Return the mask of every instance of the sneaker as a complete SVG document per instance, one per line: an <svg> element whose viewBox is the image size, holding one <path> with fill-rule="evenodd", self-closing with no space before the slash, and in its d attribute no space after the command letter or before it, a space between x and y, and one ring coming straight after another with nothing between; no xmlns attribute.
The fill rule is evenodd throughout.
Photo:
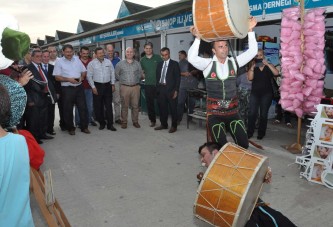
<svg viewBox="0 0 333 227"><path fill-rule="evenodd" d="M90 124L93 126L97 126L97 123L94 121L93 120Z"/></svg>

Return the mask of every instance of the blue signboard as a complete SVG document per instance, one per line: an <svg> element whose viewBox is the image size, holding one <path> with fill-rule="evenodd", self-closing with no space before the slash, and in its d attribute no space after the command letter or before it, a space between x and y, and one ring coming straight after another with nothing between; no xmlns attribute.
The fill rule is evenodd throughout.
<svg viewBox="0 0 333 227"><path fill-rule="evenodd" d="M109 40L114 39L118 39L127 36L137 35L146 33L155 32L172 29L185 27L193 25L193 17L192 12L187 12L182 14L166 17L142 24L135 25L115 30L98 35L92 38L97 42Z"/></svg>
<svg viewBox="0 0 333 227"><path fill-rule="evenodd" d="M271 14L278 13L282 12L283 9L288 8L299 5L298 1L296 0L249 0L249 4L251 13L251 15L256 16L262 15L265 8L265 10L266 15ZM333 5L333 1L331 0L304 0L304 4L306 9L315 8L320 7L331 6Z"/></svg>
<svg viewBox="0 0 333 227"><path fill-rule="evenodd" d="M117 29L101 34L95 36L84 40L80 40L82 44L90 41L95 42L107 41L108 40L117 39L128 36L138 35L146 33L155 32L172 29L185 27L193 25L193 17L192 12L187 12L180 14L166 17L141 24L134 25L122 28ZM280 13L283 9L295 6L299 4L297 0L249 0L251 15L255 16L259 16L263 14L263 10L265 7L265 13L268 14ZM333 0L305 0L305 9L318 7L333 6Z"/></svg>

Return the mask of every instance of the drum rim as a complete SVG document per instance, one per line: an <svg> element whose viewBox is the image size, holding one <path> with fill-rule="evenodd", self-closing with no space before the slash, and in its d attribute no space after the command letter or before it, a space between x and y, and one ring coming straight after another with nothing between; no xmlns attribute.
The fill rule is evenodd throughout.
<svg viewBox="0 0 333 227"><path fill-rule="evenodd" d="M252 153L247 150L234 143L228 142L223 146L215 156L210 165L205 172L199 186L197 190L197 193L193 208L193 212L196 217L212 225L214 225L214 224L198 215L196 212L196 207L198 204L199 195L205 181L205 180L213 165L212 164L216 162L216 161L223 152L220 150L223 150L230 145L242 149L240 150L244 150L248 153ZM242 207L247 194L248 194L248 189L250 186L249 184L246 189L246 193L242 196L240 200L240 204L235 214L232 226L234 226L238 222L240 209ZM263 158L256 168L256 169L262 166L262 164L267 160L268 162L268 157L264 156L260 154L254 154L260 156ZM258 198L261 192L262 188L264 182L263 182L259 191L257 197ZM256 174L253 174L250 180L252 181ZM254 208L256 204L253 205L252 212ZM251 211L250 216L252 213Z"/></svg>
<svg viewBox="0 0 333 227"><path fill-rule="evenodd" d="M238 32L238 30L234 28L234 23L230 15L229 10L225 10L225 17L227 21L229 29L230 29L234 36L229 36L212 38L208 39L204 38L201 32L199 31L196 20L196 6L195 8L196 2L199 0L194 0L192 4L192 10L194 25L200 38L201 39L207 42L211 42L220 40L235 39L242 39L246 37L248 32L245 32L242 36L242 33ZM226 2L230 1L228 0L221 0L224 8L230 4ZM247 9L248 13L250 10L248 1L246 7L248 10ZM229 25L231 24L232 26Z"/></svg>

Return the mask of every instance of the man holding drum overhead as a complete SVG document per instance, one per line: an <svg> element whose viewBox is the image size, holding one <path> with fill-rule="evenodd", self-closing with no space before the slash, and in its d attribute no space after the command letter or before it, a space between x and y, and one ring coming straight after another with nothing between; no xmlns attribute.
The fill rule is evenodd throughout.
<svg viewBox="0 0 333 227"><path fill-rule="evenodd" d="M238 113L238 103L236 83L237 70L236 61L238 62L238 66L241 67L245 65L249 62L256 56L258 49L257 40L256 42L255 33L251 30L256 26L257 22L255 18L251 17L248 24L249 25L248 36L249 49L235 58L231 57L228 57L229 50L228 41L222 38L220 40L212 42L212 50L214 54L214 58L203 58L198 56L200 41L200 36L198 31L193 27L191 27L191 32L196 38L188 52L188 61L196 68L203 71L206 83L207 97L207 113L208 131L212 140L219 143L223 146L227 142L226 137L226 131L230 132L236 144L240 145L244 148L248 148L249 145L245 126Z"/></svg>

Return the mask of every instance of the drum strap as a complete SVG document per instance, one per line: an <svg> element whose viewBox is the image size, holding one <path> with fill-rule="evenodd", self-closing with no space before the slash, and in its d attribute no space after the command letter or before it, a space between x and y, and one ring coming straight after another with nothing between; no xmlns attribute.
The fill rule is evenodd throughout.
<svg viewBox="0 0 333 227"><path fill-rule="evenodd" d="M228 41L228 45L230 49L233 59L234 58L237 69L236 71L238 72L239 68L240 68L236 57L232 46L230 40L226 40Z"/></svg>

